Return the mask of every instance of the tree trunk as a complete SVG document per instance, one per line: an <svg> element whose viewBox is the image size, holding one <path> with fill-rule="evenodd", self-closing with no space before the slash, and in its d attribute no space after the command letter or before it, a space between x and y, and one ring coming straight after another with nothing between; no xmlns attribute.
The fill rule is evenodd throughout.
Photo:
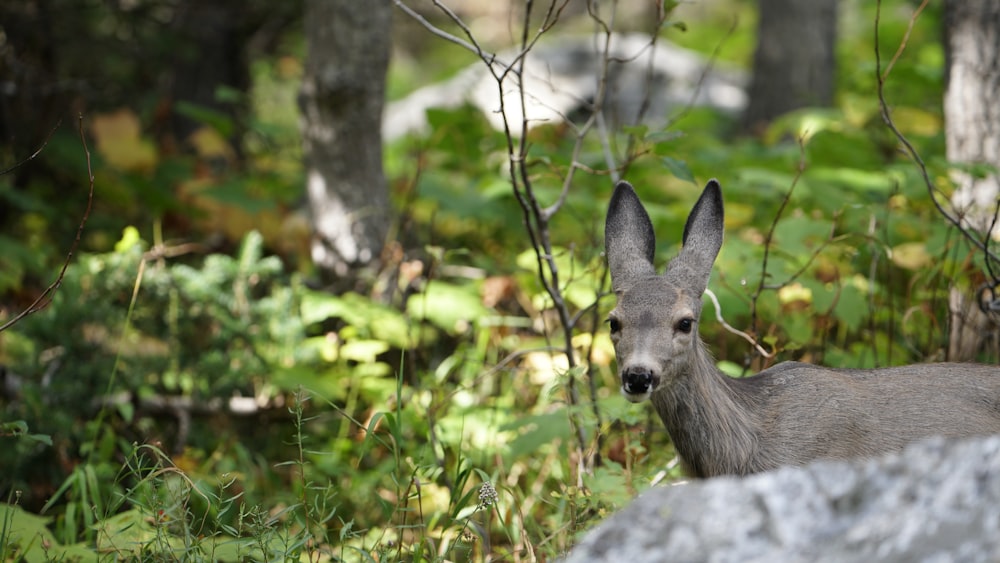
<svg viewBox="0 0 1000 563"><path fill-rule="evenodd" d="M995 224L1000 186L1000 178L996 171L1000 166L1000 108L996 101L996 94L1000 89L1000 4L993 0L946 0L944 4L947 76L944 104L946 147L947 158L950 162L984 166L985 172L978 175L956 170L951 175L957 186L952 203L964 226L1000 239L1000 228ZM996 327L989 316L980 309L974 299L969 299L957 288L952 288L950 297L951 313L949 360L964 361L975 359L984 341Z"/></svg>
<svg viewBox="0 0 1000 563"><path fill-rule="evenodd" d="M948 80L944 102L947 159L952 162L1000 168L1000 108L995 97L1000 90L1000 4L993 0L946 0L945 5L945 25ZM983 233L989 229L996 213L997 199L1000 192L1000 178L994 170L989 170L980 179L963 172L953 173L958 187L953 199L956 211L962 215L964 223ZM994 228L993 235L1000 236L1000 229Z"/></svg>
<svg viewBox="0 0 1000 563"><path fill-rule="evenodd" d="M247 113L245 101L220 99L218 89L225 86L236 92L248 92L250 85L249 69L244 50L250 34L244 21L247 7L241 2L232 0L186 0L178 5L178 16L174 24L178 47L174 50L176 58L173 65L171 97L175 102L185 102L197 108L216 112L229 120L231 127L220 132L240 154L241 123ZM206 124L180 111L174 111L170 121L171 136L176 142L184 143L193 132Z"/></svg>
<svg viewBox="0 0 1000 563"><path fill-rule="evenodd" d="M364 279L366 273L376 268L389 225L388 191L383 169L380 131L390 44L391 0L307 0L305 4L305 25L308 55L300 97L307 188L315 233L311 251L314 263L333 279L337 288L349 287Z"/></svg>
<svg viewBox="0 0 1000 563"><path fill-rule="evenodd" d="M749 91L749 104L744 115L743 126L748 132L758 131L775 118L790 111L805 107L830 105L833 99L835 60L835 45L837 14L837 0L760 0L757 44L753 65L753 75Z"/></svg>

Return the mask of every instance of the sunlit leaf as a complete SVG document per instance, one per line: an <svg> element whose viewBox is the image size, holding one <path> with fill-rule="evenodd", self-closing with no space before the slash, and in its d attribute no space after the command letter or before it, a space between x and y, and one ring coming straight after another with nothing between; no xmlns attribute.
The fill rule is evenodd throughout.
<svg viewBox="0 0 1000 563"><path fill-rule="evenodd" d="M190 135L188 141L194 148L198 155L204 158L216 158L231 159L235 157L235 153L228 142L217 130L206 127L201 127Z"/></svg>
<svg viewBox="0 0 1000 563"><path fill-rule="evenodd" d="M13 547L18 547L18 555L30 563L57 560L95 560L97 554L82 544L60 545L48 527L52 519L48 517L43 517L27 512L18 506L0 503L0 528L4 532L0 546L11 551L5 551L3 555L11 555Z"/></svg>
<svg viewBox="0 0 1000 563"><path fill-rule="evenodd" d="M896 246L891 249L890 258L894 264L905 269L915 271L926 267L932 263L933 259L931 255L927 252L925 243L919 242L908 242Z"/></svg>
<svg viewBox="0 0 1000 563"><path fill-rule="evenodd" d="M744 375L744 368L740 365L731 361L720 361L716 363L720 371L731 377L740 377Z"/></svg>
<svg viewBox="0 0 1000 563"><path fill-rule="evenodd" d="M806 287L800 283L796 282L782 286L778 291L778 299L783 304L790 304L799 301L808 304L812 302L812 292L810 288Z"/></svg>
<svg viewBox="0 0 1000 563"><path fill-rule="evenodd" d="M110 166L129 171L150 169L157 164L156 148L151 141L141 138L139 118L130 110L122 109L112 113L94 115L91 121L91 131L97 142L97 150Z"/></svg>
<svg viewBox="0 0 1000 563"><path fill-rule="evenodd" d="M133 226L129 226L124 229L121 239L115 244L114 249L116 253L123 253L142 242L138 230Z"/></svg>
<svg viewBox="0 0 1000 563"><path fill-rule="evenodd" d="M389 344L380 340L352 340L343 344L340 349L340 355L345 359L360 362L374 362L377 356L389 350Z"/></svg>
<svg viewBox="0 0 1000 563"><path fill-rule="evenodd" d="M922 109L910 106L902 106L892 108L892 117L897 126L902 133L907 134L930 136L940 133L943 125L941 116Z"/></svg>
<svg viewBox="0 0 1000 563"><path fill-rule="evenodd" d="M384 340L391 345L398 348L407 348L409 344L409 325L405 318L396 310L353 293L347 293L339 296L317 291L305 291L302 297L301 315L304 323L308 325L325 321L329 319L339 319L373 337Z"/></svg>
<svg viewBox="0 0 1000 563"><path fill-rule="evenodd" d="M489 314L489 310L483 306L477 289L471 286L462 286L439 281L435 281L430 283L423 292L410 298L407 304L407 311L414 318L428 320L436 326L450 333L457 334L465 331L480 318Z"/></svg>

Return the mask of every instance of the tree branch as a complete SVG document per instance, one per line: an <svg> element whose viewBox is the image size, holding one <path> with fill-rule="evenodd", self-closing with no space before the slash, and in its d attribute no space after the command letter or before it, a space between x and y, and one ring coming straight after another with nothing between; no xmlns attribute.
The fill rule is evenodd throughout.
<svg viewBox="0 0 1000 563"><path fill-rule="evenodd" d="M27 307L14 317L0 326L0 332L8 329L27 316L43 309L50 303L55 291L60 287L66 271L79 245L81 237L92 208L94 189L94 176L92 171L90 151L87 144L83 127L83 118L82 113L78 119L79 133L86 159L89 187L87 203L83 216L78 226L75 238L67 254L57 278ZM24 161L14 166L14 168L36 157L49 141L47 137L45 143L33 154Z"/></svg>
<svg viewBox="0 0 1000 563"><path fill-rule="evenodd" d="M874 35L876 66L877 91L880 113L883 121L896 138L904 147L911 158L916 164L921 177L925 184L931 200L940 215L959 230L963 237L982 252L986 260L1000 263L1000 259L980 240L961 223L960 219L948 212L938 199L937 190L929 176L926 166L919 153L909 141L899 130L892 119L890 110L884 94L884 87L888 74L888 68L884 77L881 68L881 56L879 44L879 29L882 1L877 0L874 30Z"/></svg>

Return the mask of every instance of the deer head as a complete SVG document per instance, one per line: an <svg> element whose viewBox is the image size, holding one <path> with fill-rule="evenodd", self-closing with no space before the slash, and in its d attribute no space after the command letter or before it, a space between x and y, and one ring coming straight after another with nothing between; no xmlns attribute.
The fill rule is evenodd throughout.
<svg viewBox="0 0 1000 563"><path fill-rule="evenodd" d="M606 253L617 303L609 318L610 329L618 360L622 394L631 402L640 402L659 389L671 386L706 355L698 337L698 327L702 306L702 296L707 286L713 264L723 241L723 205L719 183L714 179L709 181L689 216L684 229L682 250L668 265L664 274L658 276L654 266L655 236L650 219L631 185L623 181L617 184L609 206L605 231Z"/></svg>

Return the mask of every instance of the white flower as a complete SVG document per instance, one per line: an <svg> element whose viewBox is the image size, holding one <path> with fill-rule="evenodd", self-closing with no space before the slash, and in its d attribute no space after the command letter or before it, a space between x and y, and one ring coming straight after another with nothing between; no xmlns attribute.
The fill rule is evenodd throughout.
<svg viewBox="0 0 1000 563"><path fill-rule="evenodd" d="M497 503L498 501L498 493L490 482L484 482L479 489L479 502L477 509L487 508Z"/></svg>

